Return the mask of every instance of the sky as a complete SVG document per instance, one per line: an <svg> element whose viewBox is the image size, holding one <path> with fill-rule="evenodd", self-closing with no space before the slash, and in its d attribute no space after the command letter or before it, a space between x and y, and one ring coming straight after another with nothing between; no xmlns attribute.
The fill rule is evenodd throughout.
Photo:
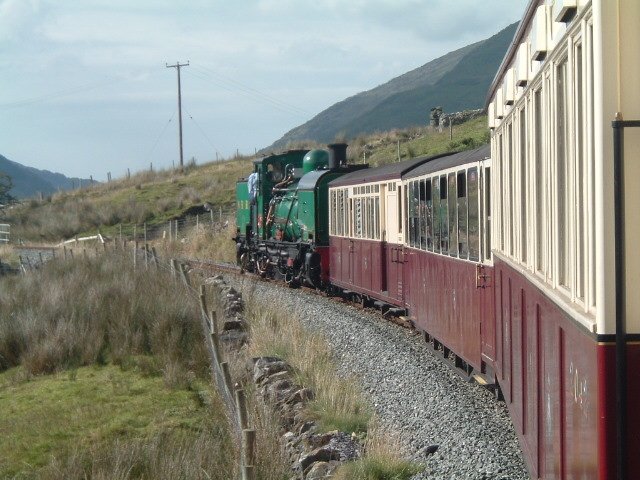
<svg viewBox="0 0 640 480"><path fill-rule="evenodd" d="M149 168L169 168L179 163L177 89L177 70L165 65L190 62L181 71L185 163L194 157L198 164L240 153L251 154L340 100L374 87L446 53L492 35L522 17L528 0L0 0L0 154L19 163L75 176L105 180L108 172L114 177Z"/></svg>

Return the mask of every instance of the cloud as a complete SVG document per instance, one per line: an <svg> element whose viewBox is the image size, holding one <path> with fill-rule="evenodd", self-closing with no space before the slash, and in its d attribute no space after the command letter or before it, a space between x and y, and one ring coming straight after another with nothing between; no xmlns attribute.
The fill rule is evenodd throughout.
<svg viewBox="0 0 640 480"><path fill-rule="evenodd" d="M40 0L0 0L0 41L8 41L17 40L39 10Z"/></svg>

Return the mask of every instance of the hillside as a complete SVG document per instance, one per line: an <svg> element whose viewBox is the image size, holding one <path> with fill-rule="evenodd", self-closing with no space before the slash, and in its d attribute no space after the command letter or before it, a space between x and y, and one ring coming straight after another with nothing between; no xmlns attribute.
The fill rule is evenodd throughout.
<svg viewBox="0 0 640 480"><path fill-rule="evenodd" d="M221 206L226 213L234 209L235 181L251 172L250 158L239 158L232 160L188 167L183 174L176 171L141 172L130 177L74 191L57 193L40 201L34 200L0 213L0 221L12 224L12 236L31 241L56 241L87 233L95 234L96 229L107 235L119 234L121 226L124 234L132 234L135 225L157 226L170 220L201 212L203 203L211 204L216 212ZM447 129L441 133L428 127L401 129L349 139L348 158L350 163L361 163L366 152L366 162L373 166L398 161L398 147L401 160L416 156L441 153L447 151L470 149L488 142L488 132L485 116L454 126L452 140ZM324 148L321 144L309 142L299 148Z"/></svg>
<svg viewBox="0 0 640 480"><path fill-rule="evenodd" d="M44 195L50 195L60 190L69 190L82 184L88 185L90 179L70 178L62 174L45 170L41 170L12 161L1 155L0 156L0 172L7 174L11 177L13 184L10 194L19 199L27 198L35 196L40 193Z"/></svg>
<svg viewBox="0 0 640 480"><path fill-rule="evenodd" d="M362 134L427 124L430 108L441 105L446 113L482 107L488 87L515 33L516 22L490 38L449 53L371 90L357 94L338 103L323 111L307 122L291 130L264 151L274 151L284 148L288 143L305 140L327 143L332 141L339 135L348 138Z"/></svg>

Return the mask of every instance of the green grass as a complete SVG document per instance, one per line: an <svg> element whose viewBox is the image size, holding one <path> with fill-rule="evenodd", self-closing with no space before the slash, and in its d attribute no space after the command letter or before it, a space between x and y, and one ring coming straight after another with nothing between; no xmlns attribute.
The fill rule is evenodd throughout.
<svg viewBox="0 0 640 480"><path fill-rule="evenodd" d="M129 256L112 252L95 258L52 261L37 271L24 275L0 279L0 444L0 478L76 479L183 478L227 480L234 477L238 455L230 434L224 407L216 392L210 389L209 364L196 302L166 271L140 268L134 272Z"/></svg>
<svg viewBox="0 0 640 480"><path fill-rule="evenodd" d="M361 459L341 466L334 477L335 480L407 480L423 470L423 467L408 461L380 457L366 456Z"/></svg>
<svg viewBox="0 0 640 480"><path fill-rule="evenodd" d="M367 154L367 163L373 166L396 162L398 158L397 151L397 141L400 140L400 157L402 161L415 157L426 155L434 155L451 151L460 151L476 148L489 142L489 132L487 126L487 116L482 116L458 125L454 125L452 140L448 128L444 128L442 133L428 128L418 128L389 132L359 139L353 144L353 160L362 159L362 152L365 144L373 147Z"/></svg>
<svg viewBox="0 0 640 480"><path fill-rule="evenodd" d="M85 367L52 375L27 378L19 367L0 374L0 435L3 440L0 444L0 474L2 478L18 475L22 478L37 477L38 471L50 463L52 458L64 458L76 451L87 451L97 448L107 448L115 442L149 439L162 432L180 432L188 436L194 436L212 421L209 417L213 412L219 422L225 423L223 416L215 412L201 400L206 399L211 404L212 395L204 383L192 385L192 390L166 389L161 376L142 376L136 369L127 370L112 365ZM227 436L221 439L223 443L230 441Z"/></svg>

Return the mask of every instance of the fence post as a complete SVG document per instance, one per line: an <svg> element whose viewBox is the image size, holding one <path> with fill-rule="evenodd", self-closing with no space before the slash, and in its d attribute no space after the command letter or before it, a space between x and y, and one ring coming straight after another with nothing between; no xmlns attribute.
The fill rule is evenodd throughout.
<svg viewBox="0 0 640 480"><path fill-rule="evenodd" d="M211 226L211 227L213 231L214 223L214 218L213 209L210 209Z"/></svg>
<svg viewBox="0 0 640 480"><path fill-rule="evenodd" d="M145 221L143 226L144 228L144 240L145 246L147 243L147 226Z"/></svg>
<svg viewBox="0 0 640 480"><path fill-rule="evenodd" d="M69 249L69 254L71 259L73 259L74 258L73 249Z"/></svg>
<svg viewBox="0 0 640 480"><path fill-rule="evenodd" d="M235 392L236 403L238 412L238 418L239 424L241 429L244 430L248 428L248 419L246 403L246 398L243 389L236 389Z"/></svg>
<svg viewBox="0 0 640 480"><path fill-rule="evenodd" d="M255 430L245 429L242 432L243 461L242 472L242 476L243 480L253 480L255 477L255 448L256 434Z"/></svg>
<svg viewBox="0 0 640 480"><path fill-rule="evenodd" d="M156 250L154 246L152 246L151 249L152 254L154 263L157 271L159 268L159 263L157 254Z"/></svg>
<svg viewBox="0 0 640 480"><path fill-rule="evenodd" d="M136 269L137 265L138 244L138 241L136 240L134 241L133 256L133 264L134 270Z"/></svg>
<svg viewBox="0 0 640 480"><path fill-rule="evenodd" d="M63 245L63 252L64 258L66 261L67 257L67 250L66 245Z"/></svg>
<svg viewBox="0 0 640 480"><path fill-rule="evenodd" d="M199 225L199 214L196 214L196 230L198 229Z"/></svg>
<svg viewBox="0 0 640 480"><path fill-rule="evenodd" d="M173 235L172 228L173 228L172 224L172 220L169 220L169 241L172 241L173 239Z"/></svg>
<svg viewBox="0 0 640 480"><path fill-rule="evenodd" d="M186 270L186 266L183 264L179 264L180 268L179 270L180 270L181 275L184 282L187 287L191 287L191 283L187 273Z"/></svg>
<svg viewBox="0 0 640 480"><path fill-rule="evenodd" d="M210 335L215 357L216 362L219 366L222 362L222 357L220 349L218 333L217 316L215 310L210 310Z"/></svg>
<svg viewBox="0 0 640 480"><path fill-rule="evenodd" d="M203 317L207 317L207 313L206 294L206 288L204 284L200 284L200 292L199 296L201 311L201 313Z"/></svg>
<svg viewBox="0 0 640 480"><path fill-rule="evenodd" d="M220 205L219 208L219 223L222 224L222 219L223 215L222 210L222 205Z"/></svg>
<svg viewBox="0 0 640 480"><path fill-rule="evenodd" d="M221 367L225 384L227 391L228 394L230 395L233 390L233 386L232 382L228 363L226 361L220 363L220 367Z"/></svg>
<svg viewBox="0 0 640 480"><path fill-rule="evenodd" d="M172 258L170 261L170 265L172 277L176 278L178 272L177 261L177 260Z"/></svg>
<svg viewBox="0 0 640 480"><path fill-rule="evenodd" d="M145 265L145 269L148 269L149 264L149 260L148 256L149 252L149 247L147 243L145 242L143 250L144 250ZM146 231L145 233L145 241L146 239Z"/></svg>
<svg viewBox="0 0 640 480"><path fill-rule="evenodd" d="M40 264L42 265L44 264L43 259L42 252L40 251L38 252Z"/></svg>
<svg viewBox="0 0 640 480"><path fill-rule="evenodd" d="M175 240L177 243L178 239L178 230L179 226L178 224L178 220L175 220L175 226L174 230L175 234Z"/></svg>

